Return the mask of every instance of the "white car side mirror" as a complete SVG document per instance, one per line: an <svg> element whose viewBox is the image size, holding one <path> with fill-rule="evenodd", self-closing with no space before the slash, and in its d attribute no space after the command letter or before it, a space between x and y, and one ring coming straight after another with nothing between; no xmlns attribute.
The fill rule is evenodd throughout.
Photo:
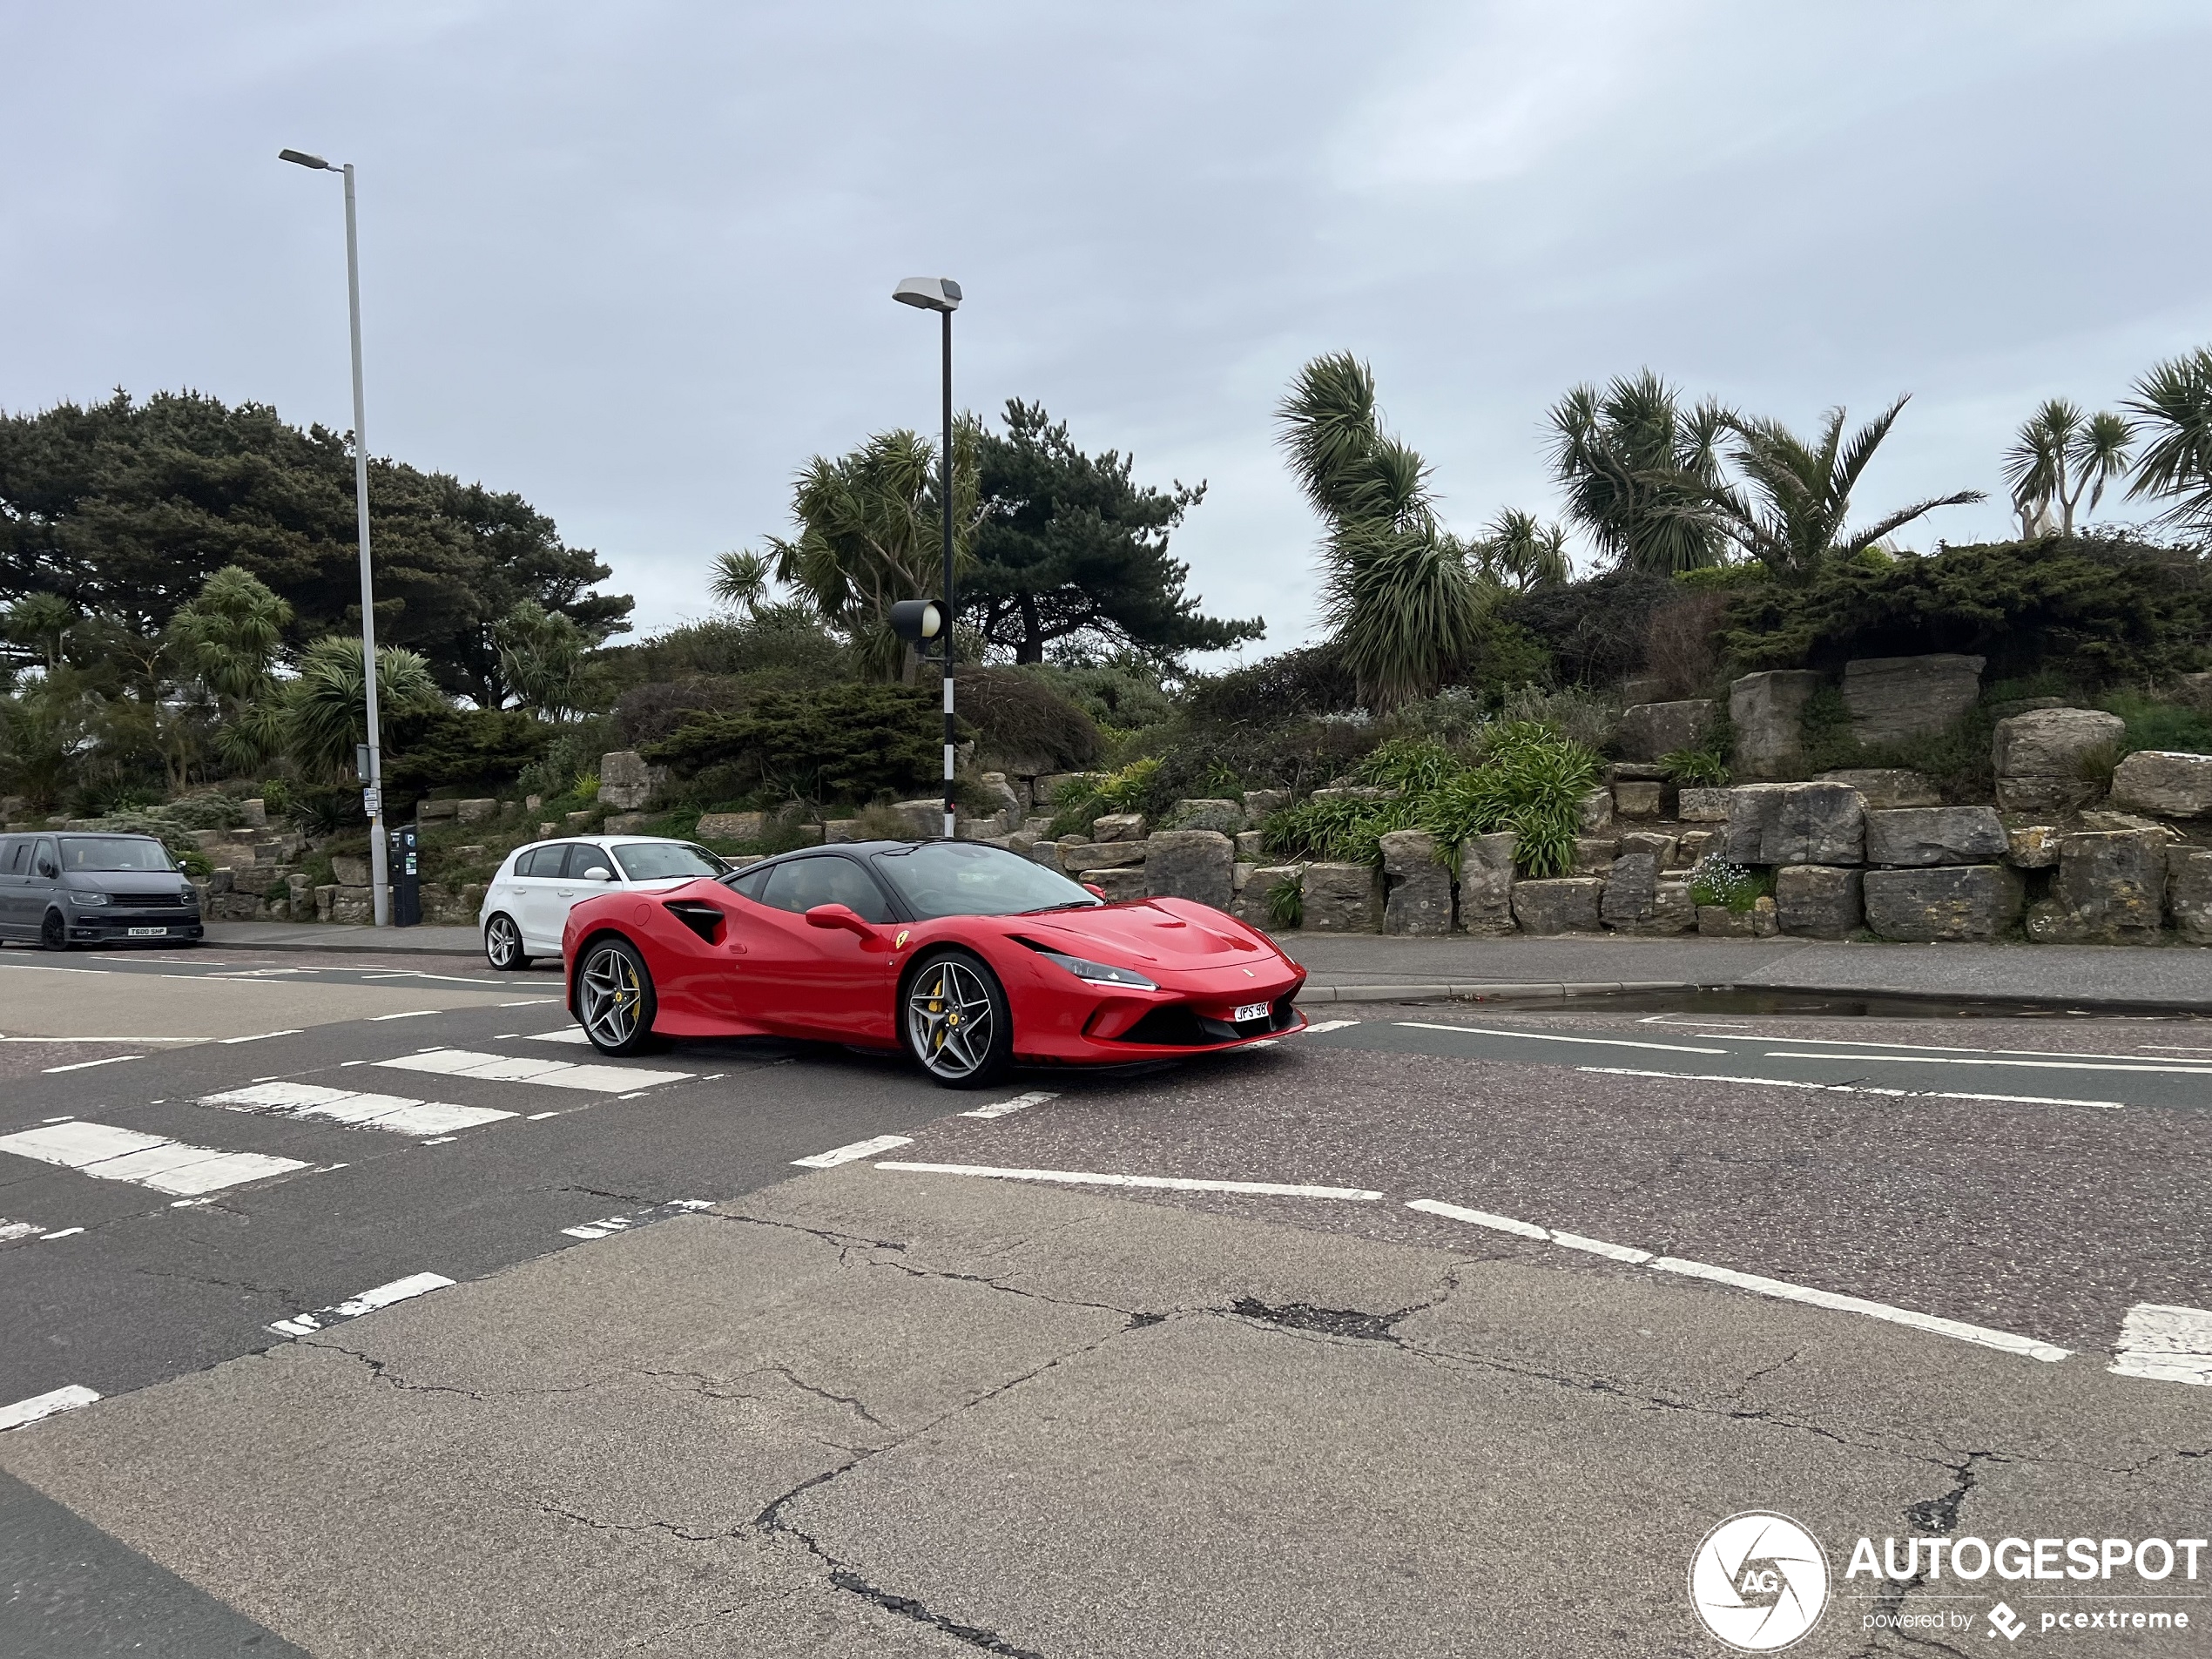
<svg viewBox="0 0 2212 1659"><path fill-rule="evenodd" d="M614 878L610 870L604 867L593 867L583 873L583 879L600 882L611 882Z"/></svg>

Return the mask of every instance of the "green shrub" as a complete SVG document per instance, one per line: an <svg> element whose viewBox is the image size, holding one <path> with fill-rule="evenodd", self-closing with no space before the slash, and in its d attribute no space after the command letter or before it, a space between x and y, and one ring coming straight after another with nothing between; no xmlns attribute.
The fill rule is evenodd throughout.
<svg viewBox="0 0 2212 1659"><path fill-rule="evenodd" d="M1732 590L1724 643L1738 669L1833 667L1850 658L1956 651L1983 655L1993 680L2048 672L2084 685L2154 682L2202 666L2212 651L2212 566L2194 550L2161 548L2114 535L1945 548L1931 556L1838 563L1802 586L1763 582Z"/></svg>
<svg viewBox="0 0 2212 1659"><path fill-rule="evenodd" d="M1709 859L1702 862L1689 890L1693 903L1701 906L1719 906L1738 914L1752 910L1759 898L1770 895L1773 889L1772 872L1755 870L1719 860Z"/></svg>
<svg viewBox="0 0 2212 1659"><path fill-rule="evenodd" d="M806 692L768 691L752 698L741 711L691 715L669 737L643 749L644 759L669 765L676 777L691 782L704 799L862 802L879 797L907 797L942 782L942 706L934 688L849 682L823 685Z"/></svg>
<svg viewBox="0 0 2212 1659"><path fill-rule="evenodd" d="M2121 717L2127 725L2121 754L2143 750L2155 750L2212 754L2212 721L2196 709L2134 693L2115 693L2099 699L2096 706Z"/></svg>
<svg viewBox="0 0 2212 1659"><path fill-rule="evenodd" d="M1279 882L1269 890L1266 900L1270 926L1278 931L1301 928L1303 921L1303 893L1302 878L1295 878Z"/></svg>
<svg viewBox="0 0 2212 1659"><path fill-rule="evenodd" d="M1024 668L955 666L955 701L961 714L975 729L980 753L1007 759L1025 758L1043 763L1043 770L1060 771L1089 766L1098 760L1103 745L1101 732L1089 715L1058 691L1042 672Z"/></svg>
<svg viewBox="0 0 2212 1659"><path fill-rule="evenodd" d="M1730 785L1733 774L1724 756L1712 748L1702 747L1672 752L1659 758L1658 763L1666 772L1669 779L1681 787L1718 787Z"/></svg>
<svg viewBox="0 0 2212 1659"><path fill-rule="evenodd" d="M511 786L524 769L543 754L556 735L557 728L521 711L440 709L397 715L386 728L385 782L388 792L401 800L442 788L470 795L495 793Z"/></svg>

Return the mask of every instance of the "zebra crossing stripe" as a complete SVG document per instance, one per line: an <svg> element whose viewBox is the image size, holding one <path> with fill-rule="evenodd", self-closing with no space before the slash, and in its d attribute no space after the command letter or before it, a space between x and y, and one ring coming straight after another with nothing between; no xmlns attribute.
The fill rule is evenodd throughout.
<svg viewBox="0 0 2212 1659"><path fill-rule="evenodd" d="M270 1082L202 1097L200 1103L227 1109L327 1121L347 1127L374 1129L421 1136L438 1136L518 1116L509 1110L454 1104L287 1082Z"/></svg>
<svg viewBox="0 0 2212 1659"><path fill-rule="evenodd" d="M77 1409L98 1400L101 1397L95 1390L72 1384L0 1408L0 1432L10 1431L62 1412Z"/></svg>
<svg viewBox="0 0 2212 1659"><path fill-rule="evenodd" d="M1006 1101L995 1103L961 1113L961 1116L980 1119L993 1119L1011 1114L1058 1097L1056 1093L1039 1091L1024 1094Z"/></svg>
<svg viewBox="0 0 2212 1659"><path fill-rule="evenodd" d="M373 1062L382 1067L428 1073L619 1094L686 1080L693 1074L604 1065L582 1065L550 1059L437 1049Z"/></svg>
<svg viewBox="0 0 2212 1659"><path fill-rule="evenodd" d="M300 1337L390 1305L452 1285L455 1281L435 1272L420 1272L369 1290L334 1305L274 1322L266 1328L281 1335Z"/></svg>
<svg viewBox="0 0 2212 1659"><path fill-rule="evenodd" d="M2138 1304L2128 1309L2109 1371L2117 1375L2212 1386L2212 1310L2170 1305Z"/></svg>
<svg viewBox="0 0 2212 1659"><path fill-rule="evenodd" d="M70 1120L0 1137L0 1151L77 1170L89 1177L142 1185L176 1197L192 1197L307 1168L303 1160L197 1146L138 1131L91 1123Z"/></svg>

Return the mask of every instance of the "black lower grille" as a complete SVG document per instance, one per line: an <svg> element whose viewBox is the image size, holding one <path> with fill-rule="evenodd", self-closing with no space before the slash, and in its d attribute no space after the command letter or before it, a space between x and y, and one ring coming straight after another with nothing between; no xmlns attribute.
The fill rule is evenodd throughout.
<svg viewBox="0 0 2212 1659"><path fill-rule="evenodd" d="M1264 1035L1288 1028L1297 1022L1293 995L1287 995L1271 1004L1267 1017L1235 1023L1202 1015L1186 1005L1173 1005L1153 1009L1115 1041L1152 1046L1205 1046Z"/></svg>

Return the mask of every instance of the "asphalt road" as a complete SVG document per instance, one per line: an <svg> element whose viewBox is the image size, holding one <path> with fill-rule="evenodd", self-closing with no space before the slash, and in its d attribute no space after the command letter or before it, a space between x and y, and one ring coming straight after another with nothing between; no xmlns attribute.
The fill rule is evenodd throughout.
<svg viewBox="0 0 2212 1659"><path fill-rule="evenodd" d="M1239 1055L1122 1075L1028 1074L978 1096L948 1095L894 1061L795 1044L711 1042L609 1063L572 1042L553 974L496 975L403 959L46 956L9 951L0 974L0 1403L99 1396L0 1436L0 1652L1714 1652L1679 1591L1688 1550L1730 1508L1788 1504L1844 1555L1851 1531L2202 1531L2212 1332L2203 1107L2212 1096L2212 1026L2183 1021L1866 1020L1384 1008ZM1874 1615L1941 1603L1942 1585L1861 1582L1805 1651L1891 1650Z"/></svg>

